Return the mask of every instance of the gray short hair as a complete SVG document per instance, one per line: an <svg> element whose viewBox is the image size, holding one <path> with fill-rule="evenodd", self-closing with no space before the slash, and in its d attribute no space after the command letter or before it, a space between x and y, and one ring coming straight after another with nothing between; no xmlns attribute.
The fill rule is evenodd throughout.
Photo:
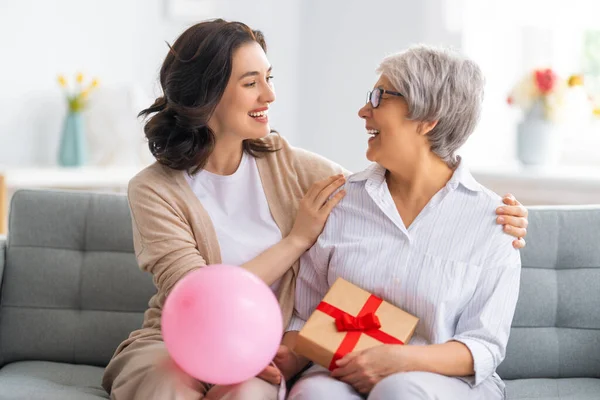
<svg viewBox="0 0 600 400"><path fill-rule="evenodd" d="M428 133L428 139L431 145L431 150L453 168L457 162L455 152L464 144L477 125L481 112L485 81L482 72L477 64L454 51L448 49L436 48L418 44L406 50L386 57L376 71L388 78L395 89L404 95L408 105L408 118L417 121L429 122L438 121L437 125Z"/></svg>

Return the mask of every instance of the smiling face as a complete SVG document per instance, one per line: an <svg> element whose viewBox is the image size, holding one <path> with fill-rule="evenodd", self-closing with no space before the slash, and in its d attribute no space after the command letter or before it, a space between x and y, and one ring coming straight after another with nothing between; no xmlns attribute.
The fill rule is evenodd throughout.
<svg viewBox="0 0 600 400"><path fill-rule="evenodd" d="M367 132L370 136L366 156L368 160L378 163L389 170L389 165L396 165L400 162L412 164L423 150L428 151L429 145L425 135L430 129L421 122L407 119L409 112L407 103L403 97L383 93L378 107L374 108L369 102L359 110L359 116L364 119ZM390 91L395 91L387 77L381 75L374 87Z"/></svg>
<svg viewBox="0 0 600 400"><path fill-rule="evenodd" d="M273 86L271 73L272 69L264 51L257 42L248 42L234 51L232 63L232 72L222 97L208 123L209 127L218 137L222 135L234 135L243 140L250 139L261 139L270 133L268 114L270 104L275 101L275 94Z"/></svg>

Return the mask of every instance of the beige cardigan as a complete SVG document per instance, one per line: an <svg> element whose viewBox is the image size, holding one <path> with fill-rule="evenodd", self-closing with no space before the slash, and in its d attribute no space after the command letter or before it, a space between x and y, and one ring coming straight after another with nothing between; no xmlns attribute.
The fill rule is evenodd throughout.
<svg viewBox="0 0 600 400"><path fill-rule="evenodd" d="M142 329L133 332L117 349L115 356L136 340L162 340L160 328L161 312L166 296L177 282L189 272L207 265L221 263L220 248L212 221L185 179L183 172L154 163L135 176L129 183L128 196L132 217L135 254L140 268L151 273L158 291L151 299L145 315ZM280 150L257 159L257 165L271 213L284 238L288 235L293 225L300 200L314 182L345 171L339 166L319 156L304 150L292 147L280 136L273 134L264 139ZM282 310L284 326L288 324L293 311L295 284L299 264L297 260L282 278L277 295Z"/></svg>

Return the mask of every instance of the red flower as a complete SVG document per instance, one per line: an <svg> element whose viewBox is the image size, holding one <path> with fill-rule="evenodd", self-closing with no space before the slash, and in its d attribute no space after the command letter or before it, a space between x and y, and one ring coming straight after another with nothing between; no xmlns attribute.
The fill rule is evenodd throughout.
<svg viewBox="0 0 600 400"><path fill-rule="evenodd" d="M508 105L512 105L514 102L514 98L513 100L512 96L508 96L506 100Z"/></svg>
<svg viewBox="0 0 600 400"><path fill-rule="evenodd" d="M558 78L556 74L552 70L548 68L549 69L535 70L535 82L538 88L542 94L547 94L553 89Z"/></svg>

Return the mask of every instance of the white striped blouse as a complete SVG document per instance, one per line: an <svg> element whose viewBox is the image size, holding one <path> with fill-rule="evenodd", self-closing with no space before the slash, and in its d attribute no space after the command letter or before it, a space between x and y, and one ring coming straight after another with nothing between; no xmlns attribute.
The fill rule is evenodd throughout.
<svg viewBox="0 0 600 400"><path fill-rule="evenodd" d="M512 247L512 238L503 232L501 225L496 224L495 210L501 203L501 197L478 184L461 161L450 180L430 201L406 230L386 184L384 168L376 164L348 178L345 187L347 194L330 215L324 230L313 247L302 257L296 291L295 314L287 330L300 330L336 278L341 277L420 318L410 345L440 344L453 340L464 343L470 350L474 359L475 376L464 379L472 385L477 385L492 375L504 357L519 290L521 264L519 251Z"/></svg>

